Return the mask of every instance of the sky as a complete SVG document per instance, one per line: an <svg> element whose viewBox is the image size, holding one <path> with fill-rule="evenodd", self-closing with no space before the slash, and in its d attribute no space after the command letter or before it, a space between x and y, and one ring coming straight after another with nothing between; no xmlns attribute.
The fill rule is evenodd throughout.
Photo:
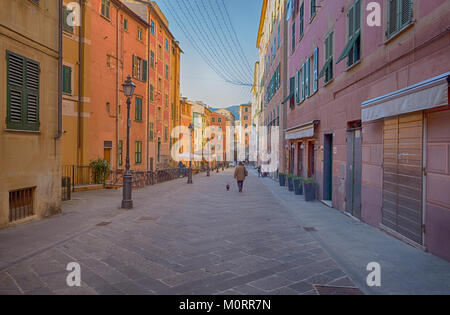
<svg viewBox="0 0 450 315"><path fill-rule="evenodd" d="M251 101L250 87L235 86L222 80L202 59L178 25L175 19L167 8L167 1L171 1L173 3L179 0L160 0L157 2L169 20L169 28L179 42L184 53L181 58L181 92L183 96L195 101L202 101L208 105L215 108L225 108L231 106L247 103ZM232 22L242 47L251 67L253 73L254 65L257 60L258 54L256 43L262 4L262 0L225 0L225 3L231 17Z"/></svg>

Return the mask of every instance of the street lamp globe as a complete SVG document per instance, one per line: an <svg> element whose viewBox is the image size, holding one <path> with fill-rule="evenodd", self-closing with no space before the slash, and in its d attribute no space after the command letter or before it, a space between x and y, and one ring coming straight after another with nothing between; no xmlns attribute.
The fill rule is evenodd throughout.
<svg viewBox="0 0 450 315"><path fill-rule="evenodd" d="M136 87L135 83L131 80L131 76L128 76L126 81L122 85L124 92L125 96L129 97L133 96L134 92L134 91Z"/></svg>

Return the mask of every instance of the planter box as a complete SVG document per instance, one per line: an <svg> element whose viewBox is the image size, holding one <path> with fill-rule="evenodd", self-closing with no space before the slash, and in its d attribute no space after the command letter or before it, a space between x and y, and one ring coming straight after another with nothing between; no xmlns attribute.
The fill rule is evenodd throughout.
<svg viewBox="0 0 450 315"><path fill-rule="evenodd" d="M289 191L294 191L293 179L294 178L290 177L288 179L288 187Z"/></svg>
<svg viewBox="0 0 450 315"><path fill-rule="evenodd" d="M280 186L284 187L286 184L286 177L285 175L281 175L280 173L279 178L279 182Z"/></svg>
<svg viewBox="0 0 450 315"><path fill-rule="evenodd" d="M305 196L305 201L315 201L316 199L316 184L314 183L303 183L304 192Z"/></svg>
<svg viewBox="0 0 450 315"><path fill-rule="evenodd" d="M294 182L294 191L296 195L303 195L303 187L301 179L294 179L293 184Z"/></svg>

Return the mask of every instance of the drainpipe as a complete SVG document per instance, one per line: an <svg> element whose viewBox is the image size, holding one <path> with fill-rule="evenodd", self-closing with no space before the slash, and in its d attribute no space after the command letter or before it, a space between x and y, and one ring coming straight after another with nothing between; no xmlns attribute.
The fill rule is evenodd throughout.
<svg viewBox="0 0 450 315"><path fill-rule="evenodd" d="M83 0L79 0L80 14L79 38L78 49L78 71L79 69L78 78L78 116L77 120L78 126L78 136L77 134L78 140L78 152L77 156L79 165L82 164L82 153L81 155L82 147L82 104L83 98L82 100L83 90L83 77L84 73L83 68L83 50L82 43L84 36L84 27Z"/></svg>
<svg viewBox="0 0 450 315"><path fill-rule="evenodd" d="M149 124L150 115L149 111L150 107L149 108L150 102L150 78L149 74L150 64L150 40L149 27L147 27L147 39L148 43L147 48L147 73L146 75L148 82L146 83L147 87L147 109L146 134L146 146L147 156L146 155L147 172L150 168L149 167Z"/></svg>
<svg viewBox="0 0 450 315"><path fill-rule="evenodd" d="M59 12L58 16L59 22L59 40L58 44L59 48L58 67L58 129L57 133L54 137L55 140L60 139L62 135L62 68L63 56L62 49L63 43L62 45L63 29L63 0L59 0Z"/></svg>
<svg viewBox="0 0 450 315"><path fill-rule="evenodd" d="M119 83L120 78L120 74L119 73L120 69L119 62L120 62L119 51L120 27L119 22L119 14L122 7L121 3L119 8L118 6L116 17L116 118L115 116L116 122L116 158L115 165L116 165L115 169L118 170L119 168L119 152L118 148L119 144L119 110L120 104L119 106L120 81ZM123 148L122 146L122 150L123 152Z"/></svg>

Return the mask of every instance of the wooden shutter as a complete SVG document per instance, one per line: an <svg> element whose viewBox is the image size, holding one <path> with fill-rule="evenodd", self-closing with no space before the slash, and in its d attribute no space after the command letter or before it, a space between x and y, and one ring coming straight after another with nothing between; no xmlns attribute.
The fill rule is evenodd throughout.
<svg viewBox="0 0 450 315"><path fill-rule="evenodd" d="M388 18L387 35L388 37L395 33L397 29L397 0L388 0Z"/></svg>
<svg viewBox="0 0 450 315"><path fill-rule="evenodd" d="M305 100L305 68L305 64L303 64L301 68L301 97L301 101Z"/></svg>
<svg viewBox="0 0 450 315"><path fill-rule="evenodd" d="M355 34L361 27L361 2L360 0L356 0L354 7L355 16L354 17L354 29L353 34Z"/></svg>
<svg viewBox="0 0 450 315"><path fill-rule="evenodd" d="M412 18L412 0L401 0L401 13L400 17L401 21L401 27L403 27L407 25L411 22Z"/></svg>
<svg viewBox="0 0 450 315"><path fill-rule="evenodd" d="M353 6L349 9L348 14L348 36L349 40L351 39L354 33L354 8Z"/></svg>
<svg viewBox="0 0 450 315"><path fill-rule="evenodd" d="M316 47L314 52L314 56L313 73L313 93L315 93L318 89L318 75L319 63L318 48Z"/></svg>
<svg viewBox="0 0 450 315"><path fill-rule="evenodd" d="M306 61L305 66L305 72L306 76L305 83L305 98L310 96L310 72L311 74L310 67L310 59L309 57Z"/></svg>
<svg viewBox="0 0 450 315"><path fill-rule="evenodd" d="M300 28L299 37L303 36L304 30L304 2L303 2L300 8Z"/></svg>
<svg viewBox="0 0 450 315"><path fill-rule="evenodd" d="M23 109L24 87L24 67L25 61L23 57L10 53L8 53L7 56L8 65L7 66L8 104L8 122L21 125L22 121ZM15 127L15 126L8 125L8 128Z"/></svg>
<svg viewBox="0 0 450 315"><path fill-rule="evenodd" d="M296 103L299 103L300 99L299 94L300 76L300 71L298 71L296 72L296 76L295 78L296 82L295 87L296 85L296 90L295 95Z"/></svg>
<svg viewBox="0 0 450 315"><path fill-rule="evenodd" d="M143 60L142 73L142 79L145 83L147 80L148 65L147 60Z"/></svg>

